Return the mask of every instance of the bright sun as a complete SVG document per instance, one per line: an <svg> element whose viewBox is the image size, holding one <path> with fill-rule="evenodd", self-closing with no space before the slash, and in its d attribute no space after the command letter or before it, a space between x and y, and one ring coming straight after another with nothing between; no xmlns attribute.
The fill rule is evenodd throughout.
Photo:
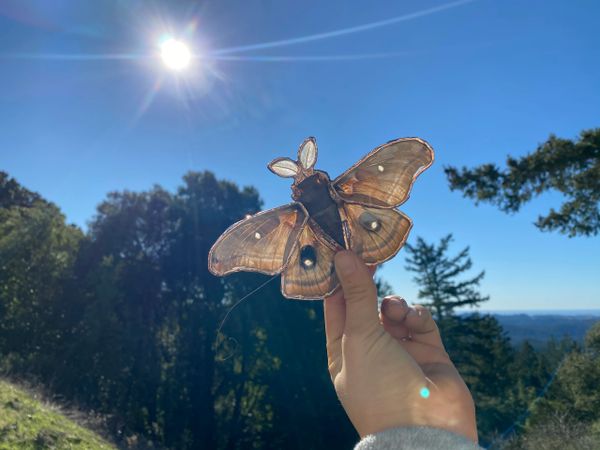
<svg viewBox="0 0 600 450"><path fill-rule="evenodd" d="M161 49L161 57L165 65L170 69L179 71L188 67L191 60L191 53L187 45L182 42L172 38L169 38L162 43L160 47Z"/></svg>

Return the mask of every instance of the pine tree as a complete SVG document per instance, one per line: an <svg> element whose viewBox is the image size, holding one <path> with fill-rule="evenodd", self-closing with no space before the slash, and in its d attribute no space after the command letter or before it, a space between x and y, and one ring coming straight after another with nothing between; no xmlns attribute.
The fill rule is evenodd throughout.
<svg viewBox="0 0 600 450"><path fill-rule="evenodd" d="M485 301L489 300L489 296L484 296L476 290L484 276L484 270L471 279L461 280L456 279L462 274L472 268L472 261L469 255L469 246L454 256L447 255L449 245L452 240L452 235L450 234L440 240L439 245L429 244L419 237L415 246L406 244L408 253L406 269L416 273L413 279L420 287L418 294L419 299L425 299L424 305L433 308L436 319L439 323L447 316L451 315L453 310L458 307L467 306L474 307Z"/></svg>
<svg viewBox="0 0 600 450"><path fill-rule="evenodd" d="M485 164L471 169L450 167L445 168L451 190L461 190L464 196L475 200L476 204L480 202L494 203L501 210L508 213L517 212L521 206L537 196L547 191L558 191L566 198L559 210L552 209L544 216L539 217L535 225L543 231L556 231L573 236L582 235L586 236L599 234L600 225L600 128L582 131L577 141L562 139L552 135L533 152L520 158L507 157L507 168L503 170L494 164Z"/></svg>
<svg viewBox="0 0 600 450"><path fill-rule="evenodd" d="M446 350L468 387L474 399L477 411L477 424L480 443L485 446L490 443L495 436L507 429L520 414L519 404L515 402L513 391L517 380L511 368L515 357L515 352L506 333L496 318L490 315L473 314L446 317L441 324L443 341Z"/></svg>

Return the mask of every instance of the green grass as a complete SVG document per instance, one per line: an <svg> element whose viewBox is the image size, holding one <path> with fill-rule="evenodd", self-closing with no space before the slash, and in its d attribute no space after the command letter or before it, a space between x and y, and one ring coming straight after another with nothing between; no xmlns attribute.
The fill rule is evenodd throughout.
<svg viewBox="0 0 600 450"><path fill-rule="evenodd" d="M43 403L28 392L0 379L0 449L87 449L115 449L115 447L93 432L79 425L72 420L64 416L58 409Z"/></svg>

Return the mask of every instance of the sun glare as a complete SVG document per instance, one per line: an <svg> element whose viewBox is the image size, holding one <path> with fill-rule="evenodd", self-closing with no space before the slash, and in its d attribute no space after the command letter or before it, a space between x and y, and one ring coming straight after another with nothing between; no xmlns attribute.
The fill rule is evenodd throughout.
<svg viewBox="0 0 600 450"><path fill-rule="evenodd" d="M170 69L178 71L185 69L189 66L191 59L191 53L187 45L182 42L172 38L169 38L162 43L160 47L161 49L161 57L165 65Z"/></svg>

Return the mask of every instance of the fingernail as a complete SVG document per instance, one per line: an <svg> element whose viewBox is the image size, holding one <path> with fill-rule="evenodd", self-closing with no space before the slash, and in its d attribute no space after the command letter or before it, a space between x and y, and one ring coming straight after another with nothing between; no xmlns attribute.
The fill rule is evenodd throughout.
<svg viewBox="0 0 600 450"><path fill-rule="evenodd" d="M402 298L397 296L392 296L394 297L389 297L390 306L399 307L400 307L404 308L408 306L406 301Z"/></svg>
<svg viewBox="0 0 600 450"><path fill-rule="evenodd" d="M420 315L417 310L416 310L413 308L411 308L408 313L407 316L416 316Z"/></svg>
<svg viewBox="0 0 600 450"><path fill-rule="evenodd" d="M336 270L341 276L346 277L351 276L355 272L357 268L355 256L351 252L345 251L340 251L335 256L335 264Z"/></svg>
<svg viewBox="0 0 600 450"><path fill-rule="evenodd" d="M383 298L385 299L389 299L390 301L394 300L398 301L399 300L405 301L404 298L398 295L388 295Z"/></svg>

